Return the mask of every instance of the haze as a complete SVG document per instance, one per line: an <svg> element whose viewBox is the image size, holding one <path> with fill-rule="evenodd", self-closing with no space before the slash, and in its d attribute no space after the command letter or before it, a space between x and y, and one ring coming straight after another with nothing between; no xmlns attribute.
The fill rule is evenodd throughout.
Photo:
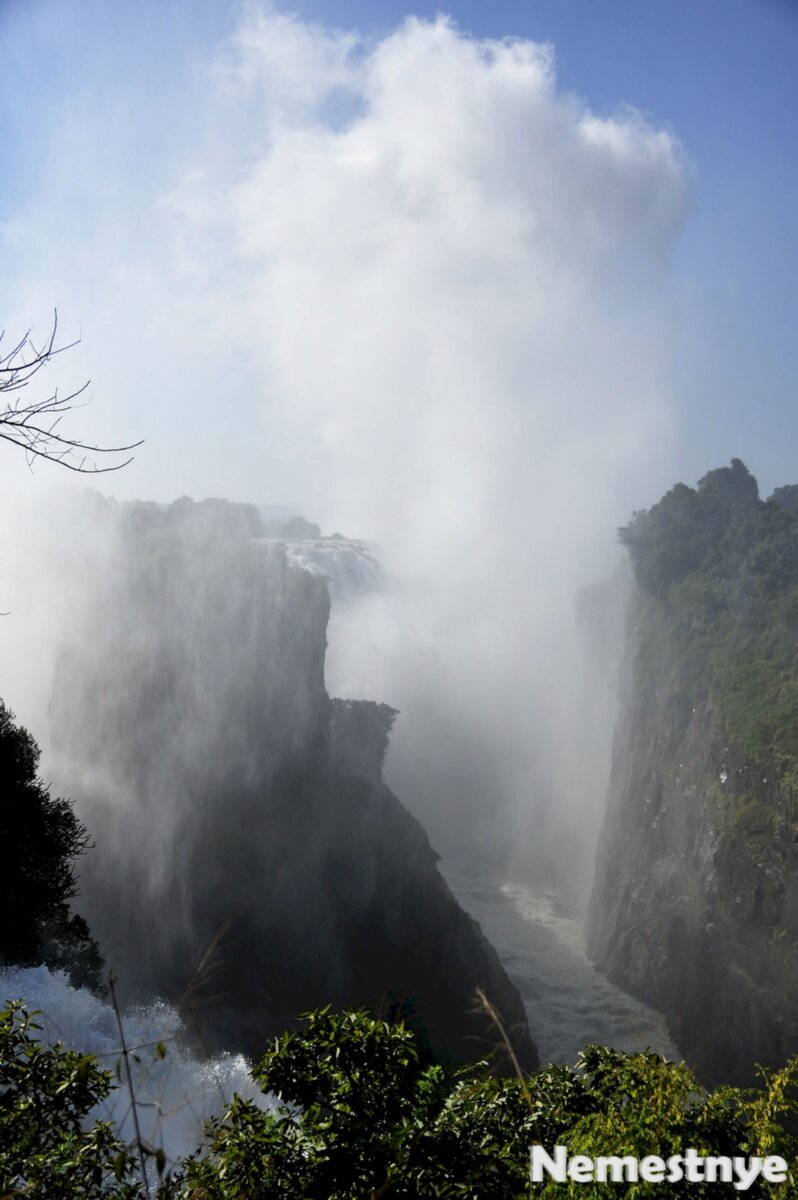
<svg viewBox="0 0 798 1200"><path fill-rule="evenodd" d="M17 155L28 123L43 138L9 193L2 228L4 322L10 337L30 326L43 335L56 304L66 339L83 339L50 369L51 383L65 389L91 377L94 403L72 417L86 441L147 440L132 466L101 483L109 494L167 501L181 494L290 505L324 527L378 543L389 586L352 609L334 627L327 673L331 692L385 701L400 709L387 777L439 842L511 842L513 829L540 835L543 856L573 828L580 863L599 819L614 711L613 653L619 618L609 599L591 633L578 621L578 589L612 575L618 563L614 528L665 488L688 463L681 389L697 389L717 346L685 355L686 286L672 275L700 169L664 118L638 111L631 93L596 107L558 82L557 48L522 37L471 35L448 16L395 21L379 33L337 29L260 4L244 5L230 24L214 7L144 6L140 27L112 29L96 5L11 5L4 19L8 54L26 85L27 105L5 93ZM35 471L8 452L4 460L5 513L2 645L5 694L46 743L49 645L57 642L67 610L50 602L66 578L57 565L99 553L88 529L75 530L68 505L82 481L68 480L54 510L45 494L55 471ZM44 517L17 516L19 498L33 495ZM54 85L44 83L48 63L58 58Z"/></svg>

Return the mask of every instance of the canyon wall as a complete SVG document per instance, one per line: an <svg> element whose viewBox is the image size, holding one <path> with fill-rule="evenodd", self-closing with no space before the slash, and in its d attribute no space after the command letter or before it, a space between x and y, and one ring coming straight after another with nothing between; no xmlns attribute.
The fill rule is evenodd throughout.
<svg viewBox="0 0 798 1200"><path fill-rule="evenodd" d="M511 1027L524 1065L537 1061L520 998L475 922L458 906L439 873L427 835L382 781L381 767L394 714L386 705L330 699L323 684L329 599L324 579L292 563L282 544L266 539L257 509L218 501L119 505L87 498L104 549L89 585L72 606L55 676L50 714L55 783L72 797L96 844L81 864L80 907L129 1000L158 994L179 1006L203 1043L256 1054L299 1013L319 1005L367 1005L388 1015L400 1013L424 1031L433 1053L452 1063L480 1056L498 1042L484 1013L472 1012L475 988L482 987Z"/></svg>
<svg viewBox="0 0 798 1200"><path fill-rule="evenodd" d="M781 1064L798 1049L798 565L798 518L793 503L795 488L780 489L767 503L759 499L756 483L738 459L730 467L712 471L693 489L678 485L648 512L638 513L620 535L630 552L638 585L630 609L625 667L625 699L615 739L607 812L600 844L588 932L590 950L610 978L665 1012L682 1053L708 1082L751 1082L756 1063Z"/></svg>

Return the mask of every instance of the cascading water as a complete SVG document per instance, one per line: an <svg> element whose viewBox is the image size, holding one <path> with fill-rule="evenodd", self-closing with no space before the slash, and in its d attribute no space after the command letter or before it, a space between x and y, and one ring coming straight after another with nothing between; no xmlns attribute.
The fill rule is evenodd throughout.
<svg viewBox="0 0 798 1200"><path fill-rule="evenodd" d="M293 541L280 539L290 561L312 574L326 579L333 608L377 589L381 585L382 575L374 548L367 542L345 538L334 535L329 538Z"/></svg>
<svg viewBox="0 0 798 1200"><path fill-rule="evenodd" d="M130 1061L143 1140L154 1149L162 1148L169 1164L195 1151L202 1144L205 1121L221 1114L235 1093L268 1109L272 1101L259 1090L249 1074L249 1064L243 1056L224 1053L205 1059L189 1048L182 1019L174 1008L156 999L151 1004L128 1008L121 1015ZM87 990L72 987L63 972L41 966L0 970L0 996L4 1000L22 1000L29 1011L36 1011L41 1040L97 1056L99 1066L113 1071L121 1056L119 1029L113 1007ZM116 1086L92 1117L112 1121L125 1141L132 1141L134 1134L130 1096L126 1086ZM159 1042L166 1050L162 1055L157 1049Z"/></svg>
<svg viewBox="0 0 798 1200"><path fill-rule="evenodd" d="M478 922L519 991L543 1062L573 1062L580 1049L588 1043L606 1044L628 1052L650 1049L673 1060L681 1057L661 1013L623 991L598 972L587 955L581 913L572 897L566 898L553 887L534 887L516 871L503 873L484 859L464 860L444 855L439 867L458 902ZM294 562L315 575L326 575L332 604L329 655L333 662L357 660L357 649L336 645L336 638L351 638L381 578L379 565L371 548L360 542L339 544L324 539L320 542L296 543L288 549Z"/></svg>
<svg viewBox="0 0 798 1200"><path fill-rule="evenodd" d="M538 895L523 881L504 877L483 863L465 868L454 860L443 860L442 871L459 902L480 924L498 951L523 1000L544 1060L569 1061L587 1041L605 1042L629 1050L651 1047L673 1057L676 1053L659 1014L634 1000L597 973L584 953L580 921L564 914L557 895ZM268 1105L251 1080L244 1056L221 1053L206 1059L190 1048L176 1009L158 1001L125 1009L123 1018L129 1043L144 1048L135 1067L135 1088L146 1118L142 1134L172 1160L198 1148L205 1119L221 1111L234 1092ZM353 660L348 648L338 644L360 626L359 614L389 600L397 610L402 606L386 589L375 551L368 544L335 537L292 541L278 538L285 550L266 546L264 562L258 554L251 568L270 585L271 602L287 613L307 609L299 568L326 581L333 607L329 631L333 658ZM89 992L72 988L63 975L40 968L6 970L0 974L0 998L23 998L29 1007L41 1010L42 1036L97 1055L112 1068L120 1056L119 1036L113 1009ZM244 605L242 596L227 587L228 576L220 569L218 603L202 605L190 619L200 623L185 633L191 646L211 654L218 636L220 603ZM223 653L201 677L218 683L221 663L232 681L247 675L246 645L240 646L240 660ZM119 1123L124 1137L130 1137L129 1095L118 1088L104 1114ZM275 634L270 644L275 655L285 649L294 674L304 641L288 642ZM309 631L291 618L290 629L306 641ZM161 1060L152 1048L159 1040L167 1043L167 1055ZM135 606L153 598L135 592L129 602ZM342 722L349 701L331 709ZM349 697L354 693L339 679L335 690ZM214 514L198 508L194 519L207 520ZM186 563L193 562L194 545L185 547ZM386 721L374 704L374 721ZM235 608L235 629L244 626ZM148 516L134 509L130 519ZM255 704L252 711L260 715L264 704ZM225 528L220 544L230 542ZM113 677L103 685L113 689Z"/></svg>
<svg viewBox="0 0 798 1200"><path fill-rule="evenodd" d="M299 1014L328 1003L338 1007L378 1004L386 994L412 1000L411 1018L423 1026L435 1050L455 1062L469 1059L486 1023L470 1004L478 981L511 1013L525 1063L536 1061L522 1004L492 949L450 895L425 832L382 781L381 769L393 715L390 705L353 698L335 702L324 685L330 599L318 569L321 550L363 584L346 608L362 600L362 586L374 584L374 555L328 538L315 557L315 574L291 561L281 538L269 540L256 508L219 501L115 505L96 497L77 501L69 526L91 535L94 557L70 555L61 572L72 600L68 618L54 624L49 671L24 719L35 731L49 726L43 765L55 793L71 798L95 845L79 862L78 914L85 918L127 1005L192 994L192 1017L208 1050L257 1054Z"/></svg>

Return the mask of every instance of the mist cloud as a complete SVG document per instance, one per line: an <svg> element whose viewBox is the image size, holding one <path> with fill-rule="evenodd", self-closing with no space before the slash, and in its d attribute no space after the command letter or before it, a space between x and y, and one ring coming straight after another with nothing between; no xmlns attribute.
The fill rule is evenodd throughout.
<svg viewBox="0 0 798 1200"><path fill-rule="evenodd" d="M158 161L93 194L62 182L74 233L56 237L54 193L5 228L17 256L31 249L16 310L21 318L65 291L85 337L74 371L90 366L99 400L87 420L149 443L117 490L164 499L183 491L259 501L297 501L315 521L379 542L392 589L339 615L327 671L333 690L384 700L402 710L388 766L399 793L445 839L451 812L486 829L508 812L562 811L567 825L600 801L612 687L586 673L574 622L574 589L606 570L615 526L635 503L652 468L661 473L671 431L665 360L668 337L662 294L668 255L687 212L688 171L677 140L630 109L606 117L558 87L553 49L520 40L480 41L447 20L411 20L377 42L311 25L268 8L250 5L233 35L186 80L182 102L195 117L158 123ZM135 135L94 114L71 133L88 155L89 178L102 180L104 142ZM592 687L598 716L585 711L585 688Z"/></svg>

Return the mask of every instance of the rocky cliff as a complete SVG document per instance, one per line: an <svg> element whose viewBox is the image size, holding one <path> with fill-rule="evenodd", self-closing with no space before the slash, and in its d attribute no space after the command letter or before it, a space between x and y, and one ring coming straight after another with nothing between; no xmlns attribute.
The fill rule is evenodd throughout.
<svg viewBox="0 0 798 1200"><path fill-rule="evenodd" d="M608 806L598 857L588 934L591 951L611 978L665 1012L684 1055L708 1081L748 1082L757 1063L782 1063L798 1050L798 555L798 513L792 503L793 489L780 489L767 503L759 499L756 483L738 459L730 467L710 472L694 490L679 484L648 512L638 513L620 535L631 552L637 583L630 613L626 659L626 698L615 740Z"/></svg>
<svg viewBox="0 0 798 1200"><path fill-rule="evenodd" d="M105 548L90 584L70 615L70 633L56 671L51 712L58 785L70 791L97 844L81 873L82 908L128 998L158 993L182 1005L207 1042L256 1053L298 1013L319 1005L367 1005L386 1014L399 1012L426 1031L433 1052L452 1062L480 1056L494 1039L483 1014L472 1013L474 989L482 986L516 1032L518 1050L527 1067L536 1061L520 998L476 924L459 908L440 875L427 836L382 781L381 767L395 713L385 705L329 699L323 683L329 601L324 580L292 564L283 547L267 540L256 509L217 501L158 506L94 502L89 515Z"/></svg>

